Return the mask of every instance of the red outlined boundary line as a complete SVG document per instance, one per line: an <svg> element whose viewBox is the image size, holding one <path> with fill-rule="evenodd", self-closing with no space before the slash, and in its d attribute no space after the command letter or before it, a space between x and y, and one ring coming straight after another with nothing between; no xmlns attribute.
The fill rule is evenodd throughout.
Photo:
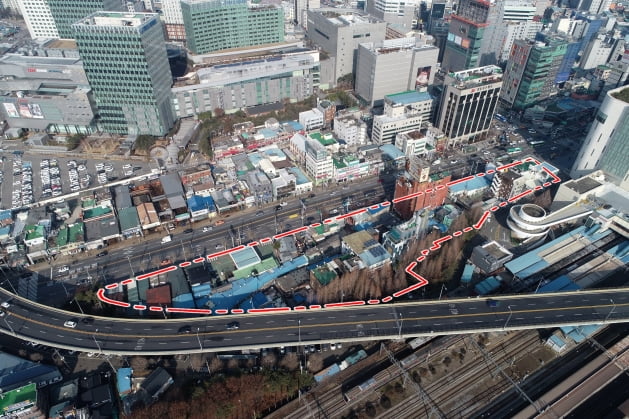
<svg viewBox="0 0 629 419"><path fill-rule="evenodd" d="M476 223L461 230L434 240L431 247L420 251L421 256L407 266L404 271L418 282L383 298L375 299L330 303L323 305L298 306L293 308L285 307L258 309L254 308L246 310L237 308L229 310L225 309L217 309L213 311L208 309L191 309L155 306L148 306L140 304L131 305L130 303L114 300L106 297L105 290L111 290L141 280L190 266L190 262L186 261L151 272L140 275L135 278L126 279L118 283L113 283L99 289L96 294L101 302L124 308L132 308L139 311L147 310L157 312L180 313L206 315L214 313L219 315L253 313L267 313L338 308L386 303L427 285L429 281L414 270L420 262L424 261L432 252L441 248L441 244L458 237L473 230L479 230L488 220L492 212L496 211L509 205L536 191L549 187L553 184L561 182L560 178L546 167L541 168L553 179L549 182L544 182L542 186L538 185L492 207L484 212ZM278 239L321 226L321 222L308 225L275 235L272 239L268 237L243 245L193 259L194 264L228 255L246 248L268 243L274 239ZM324 220L323 225L328 224L367 212L367 208L374 210L380 208L384 208L392 204L388 200L383 202L359 209L349 213ZM523 162L518 160L509 164L447 183L447 187L462 183L473 179L505 170L519 165ZM429 189L393 199L393 204L412 199L434 190ZM534 162L538 165L542 163L530 156L524 162ZM435 189L440 190L445 189L446 185L439 185Z"/></svg>

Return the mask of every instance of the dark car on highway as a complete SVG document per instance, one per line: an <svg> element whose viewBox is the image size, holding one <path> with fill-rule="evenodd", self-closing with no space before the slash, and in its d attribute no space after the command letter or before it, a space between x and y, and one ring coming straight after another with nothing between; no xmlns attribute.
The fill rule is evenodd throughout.
<svg viewBox="0 0 629 419"><path fill-rule="evenodd" d="M179 335L180 334L187 334L191 333L191 326L187 325L182 327L178 330Z"/></svg>
<svg viewBox="0 0 629 419"><path fill-rule="evenodd" d="M239 329L239 322L234 321L234 322L229 323L226 327L227 330L235 330Z"/></svg>

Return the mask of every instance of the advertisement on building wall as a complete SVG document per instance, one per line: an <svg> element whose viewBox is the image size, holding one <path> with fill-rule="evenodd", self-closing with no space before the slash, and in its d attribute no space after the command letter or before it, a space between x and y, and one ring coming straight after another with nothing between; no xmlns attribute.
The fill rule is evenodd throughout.
<svg viewBox="0 0 629 419"><path fill-rule="evenodd" d="M12 103L3 103L3 105L8 116L8 117L15 118L19 118L19 114L14 104Z"/></svg>
<svg viewBox="0 0 629 419"><path fill-rule="evenodd" d="M428 67L419 67L417 71L416 79L415 88L420 87L428 87L431 71L431 66L426 66Z"/></svg>
<svg viewBox="0 0 629 419"><path fill-rule="evenodd" d="M43 119L44 118L43 114L39 105L34 103L32 104L19 104L19 112L22 117L26 118L30 118Z"/></svg>

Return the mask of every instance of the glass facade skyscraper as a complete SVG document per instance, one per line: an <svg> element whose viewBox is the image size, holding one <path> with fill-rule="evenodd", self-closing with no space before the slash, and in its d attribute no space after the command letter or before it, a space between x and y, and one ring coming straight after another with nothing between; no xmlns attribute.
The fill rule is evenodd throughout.
<svg viewBox="0 0 629 419"><path fill-rule="evenodd" d="M171 92L172 78L163 35L162 25L157 14L145 13L97 12L72 25L73 32L89 83L93 91L98 109L98 124L103 131L121 134L145 134L158 136L166 134L175 122L171 104Z"/></svg>
<svg viewBox="0 0 629 419"><path fill-rule="evenodd" d="M122 4L120 0L47 0L48 5L56 25L60 38L73 38L73 34L71 25L94 12L103 10L110 11L122 11Z"/></svg>
<svg viewBox="0 0 629 419"><path fill-rule="evenodd" d="M195 54L201 54L233 48L247 47L284 41L284 34L283 9L272 5L267 5L249 8L246 0L182 0L181 5L188 48Z"/></svg>

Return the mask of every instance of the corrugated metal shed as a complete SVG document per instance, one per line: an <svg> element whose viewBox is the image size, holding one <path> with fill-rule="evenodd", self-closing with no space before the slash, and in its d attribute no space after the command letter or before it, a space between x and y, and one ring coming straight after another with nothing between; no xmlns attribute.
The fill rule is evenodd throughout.
<svg viewBox="0 0 629 419"><path fill-rule="evenodd" d="M171 290L169 285L163 285L161 286L155 287L147 290L147 296L146 300L148 305L170 305L172 300L171 295Z"/></svg>

